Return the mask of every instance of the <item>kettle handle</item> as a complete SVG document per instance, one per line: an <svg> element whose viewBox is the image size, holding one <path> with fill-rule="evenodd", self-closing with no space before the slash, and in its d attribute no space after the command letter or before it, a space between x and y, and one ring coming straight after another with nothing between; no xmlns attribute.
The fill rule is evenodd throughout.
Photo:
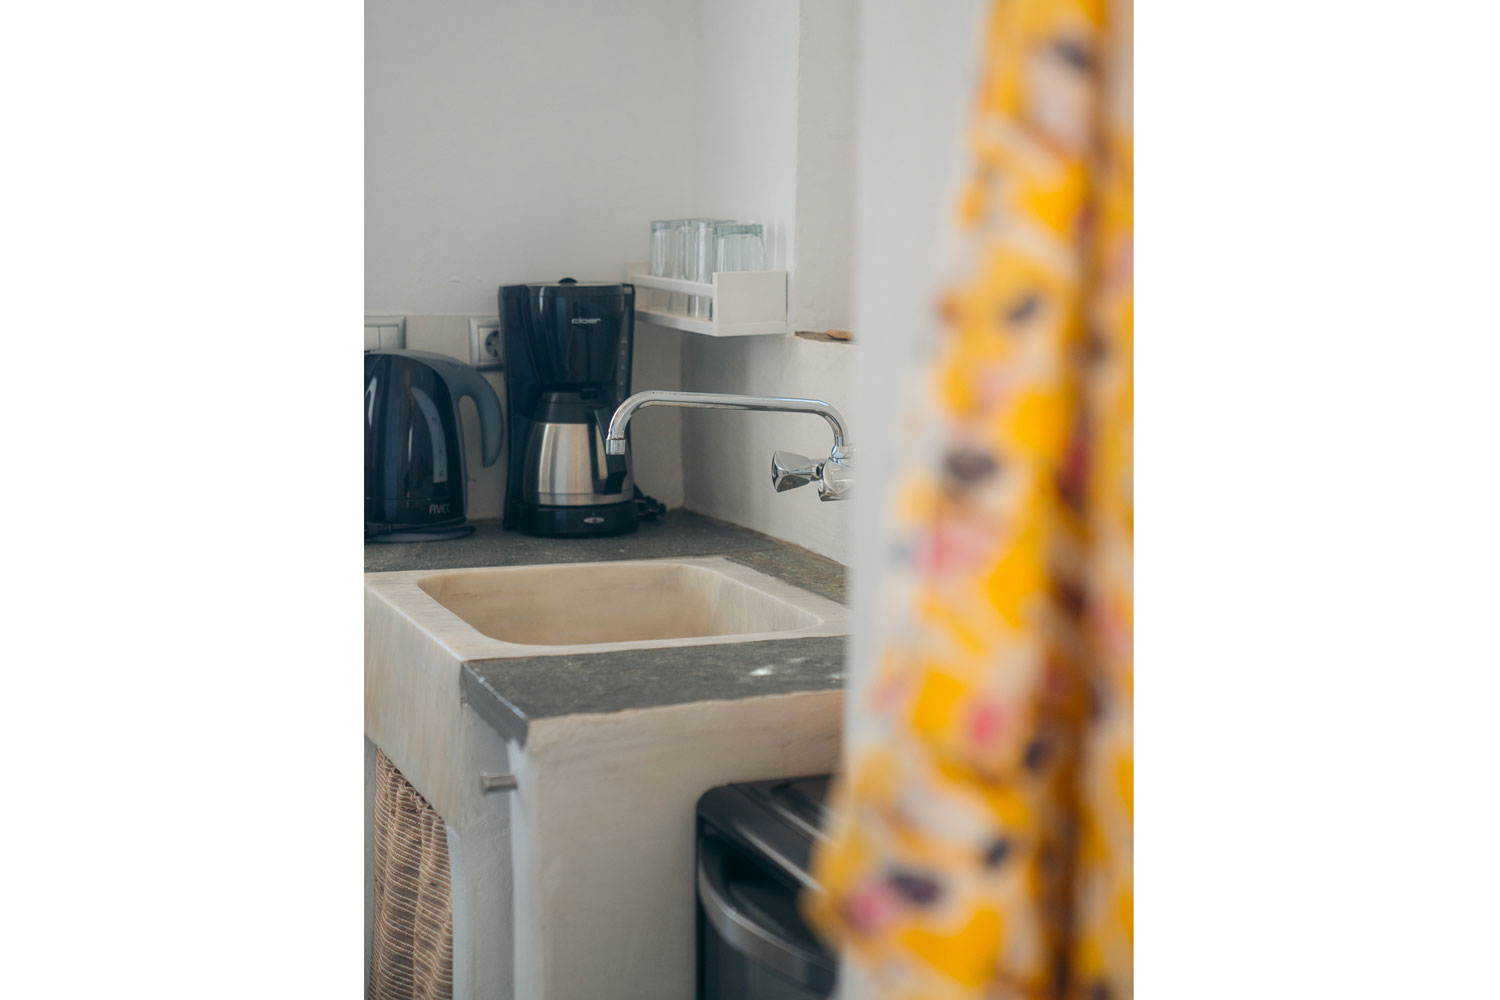
<svg viewBox="0 0 1500 1000"><path fill-rule="evenodd" d="M458 362L450 362L450 369L443 373L456 402L457 397L467 395L474 401L479 414L482 444L482 466L489 467L498 459L503 441L503 415L499 401L492 387L478 371Z"/></svg>
<svg viewBox="0 0 1500 1000"><path fill-rule="evenodd" d="M474 401L479 415L482 445L482 466L489 467L498 459L503 441L503 413L498 399L492 387L478 371L448 356L425 351L401 350L383 352L409 357L425 363L442 377L454 399L455 411L459 397L467 395Z"/></svg>

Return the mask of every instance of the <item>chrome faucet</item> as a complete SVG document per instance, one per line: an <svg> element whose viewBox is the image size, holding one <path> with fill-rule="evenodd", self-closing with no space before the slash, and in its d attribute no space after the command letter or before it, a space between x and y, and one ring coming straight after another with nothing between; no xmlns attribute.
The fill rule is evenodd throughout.
<svg viewBox="0 0 1500 1000"><path fill-rule="evenodd" d="M626 451L625 429L634 412L644 406L661 405L701 408L723 408L817 414L827 421L833 433L833 446L828 459L818 461L790 452L776 450L771 461L772 485L779 493L818 481L821 501L847 500L852 490L853 446L847 441L847 425L841 414L829 403L817 399L750 396L728 394L646 390L632 395L619 405L611 419L605 444L606 454L619 455Z"/></svg>

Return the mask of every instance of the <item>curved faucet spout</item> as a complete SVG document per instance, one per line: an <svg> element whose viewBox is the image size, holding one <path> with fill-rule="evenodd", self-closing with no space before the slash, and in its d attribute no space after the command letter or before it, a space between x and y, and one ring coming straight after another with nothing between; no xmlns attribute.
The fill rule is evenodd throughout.
<svg viewBox="0 0 1500 1000"><path fill-rule="evenodd" d="M657 390L646 390L632 395L619 405L611 420L605 446L607 454L624 454L626 449L625 430L634 412L644 406L659 405L705 408L723 408L816 414L824 418L832 430L834 442L833 453L836 458L848 451L847 425L841 414L830 404L822 400L785 397L768 397Z"/></svg>

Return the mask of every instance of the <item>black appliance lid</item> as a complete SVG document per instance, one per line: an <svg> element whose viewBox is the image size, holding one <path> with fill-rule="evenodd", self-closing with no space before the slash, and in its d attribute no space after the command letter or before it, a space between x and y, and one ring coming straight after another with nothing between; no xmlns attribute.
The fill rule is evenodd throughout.
<svg viewBox="0 0 1500 1000"><path fill-rule="evenodd" d="M736 844L762 855L790 878L810 888L818 888L809 873L809 862L814 843L828 840L822 831L828 818L825 803L830 780L828 774L797 778L736 784L710 790L700 798L697 809L699 819Z"/></svg>
<svg viewBox="0 0 1500 1000"><path fill-rule="evenodd" d="M530 282L505 287L526 289L529 293L543 297L566 297L571 298L594 297L617 297L634 288L633 284L617 282L589 281L575 281L570 278L555 282Z"/></svg>

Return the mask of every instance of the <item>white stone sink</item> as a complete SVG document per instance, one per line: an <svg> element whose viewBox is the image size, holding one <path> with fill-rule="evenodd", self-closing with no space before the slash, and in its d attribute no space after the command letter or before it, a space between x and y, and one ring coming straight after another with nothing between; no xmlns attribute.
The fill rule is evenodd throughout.
<svg viewBox="0 0 1500 1000"><path fill-rule="evenodd" d="M420 589L482 634L508 643L538 646L580 645L792 632L821 624L819 616L717 568L677 561L595 563L478 569L435 574L416 581Z"/></svg>
<svg viewBox="0 0 1500 1000"><path fill-rule="evenodd" d="M849 634L846 607L723 557L706 557L367 574L367 586L382 595L384 602L463 659L614 650Z"/></svg>
<svg viewBox="0 0 1500 1000"><path fill-rule="evenodd" d="M742 669L726 671L723 698L529 719L524 745L508 741L463 701L463 662L849 634L847 607L721 556L493 568L383 572L365 574L365 731L445 820L454 889L454 996L691 998L693 993L693 808L703 791L730 782L831 772L839 754L844 691L836 687L779 694L757 693L757 678L778 666L777 653L746 650ZM518 786L502 795L483 793L480 773L514 773ZM589 658L567 656L559 671L587 673ZM587 961L577 955L578 941L591 942ZM368 770L367 810L373 802L373 770Z"/></svg>

